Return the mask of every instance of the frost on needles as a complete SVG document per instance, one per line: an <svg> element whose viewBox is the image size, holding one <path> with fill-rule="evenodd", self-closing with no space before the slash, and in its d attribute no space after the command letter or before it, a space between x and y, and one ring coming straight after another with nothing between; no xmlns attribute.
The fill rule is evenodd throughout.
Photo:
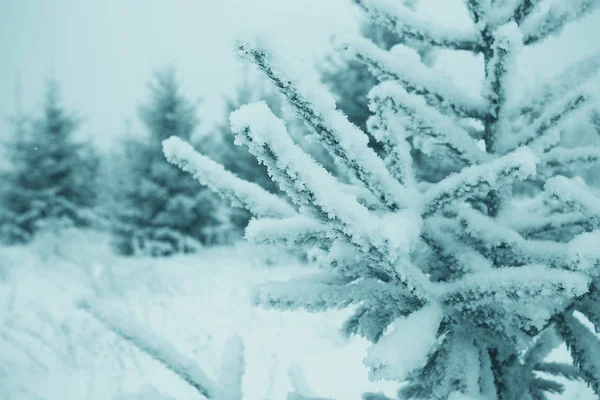
<svg viewBox="0 0 600 400"><path fill-rule="evenodd" d="M402 46L387 52L364 38L350 39L345 47L349 57L366 64L380 83L369 93L372 115L367 124L368 132L382 143L381 155L367 146L368 136L337 110L331 95L322 87L313 87L291 73L262 43L240 42L239 53L264 73L341 167L339 176L334 176L292 141L283 122L262 102L243 106L230 117L238 145L244 145L263 164L287 198L280 198L231 174L174 136L163 143L166 157L233 204L246 207L256 216L247 229L247 238L254 242L284 244L295 250L310 252L321 272L282 283L270 283L257 288L256 304L282 309L306 309L312 311L351 307L354 312L341 329L346 335L358 334L374 342L364 360L372 379L396 380L401 383L398 398L538 400L564 389L557 377L585 380L600 396L600 342L591 325L600 331L600 198L597 191L575 176L580 169L599 165L600 146L564 147L559 137L573 118L588 119L598 113L597 91L589 90L600 69L598 54L578 63L530 93L519 91L518 61L521 50L560 33L566 25L593 11L600 3L596 0L465 0L473 24L458 30L442 29L398 0L353 0L366 14L407 40L406 44L482 54L485 79L480 96L471 97ZM570 349L575 365L546 362L546 357L562 340ZM439 180L425 181L415 171L437 167L441 160L452 167ZM424 162L415 163L412 150L425 143L434 150ZM364 399L387 399L386 395L370 393Z"/></svg>

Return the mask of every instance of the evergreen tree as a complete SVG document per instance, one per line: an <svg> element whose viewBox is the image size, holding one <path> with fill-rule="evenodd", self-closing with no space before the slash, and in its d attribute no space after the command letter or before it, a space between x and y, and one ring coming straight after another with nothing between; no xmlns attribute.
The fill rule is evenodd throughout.
<svg viewBox="0 0 600 400"><path fill-rule="evenodd" d="M383 145L382 158L367 146L368 136L337 110L330 94L285 75L286 68L275 56L256 43L241 43L240 52L267 75L350 176L352 191L324 169L290 140L284 124L262 103L243 106L231 116L233 129L293 202L294 207L251 183L239 180L175 137L162 144L167 158L230 201L248 208L255 216L245 233L252 242L285 243L294 248L312 248L322 272L258 288L257 304L283 309L305 309L314 311L355 306L355 312L343 326L344 333L361 335L374 342L365 360L373 378L403 382L399 398L455 399L545 399L549 393L560 393L564 388L553 376L584 379L600 395L600 342L587 322L600 329L598 292L600 265L600 199L582 181L565 177L564 171L599 163L600 146L563 148L559 134L573 118L588 118L597 101L590 80L599 72L599 54L583 61L524 96L518 87L517 64L521 47L537 44L598 7L600 1L510 1L466 0L473 25L454 30L439 28L395 0L353 0L375 20L418 43L452 51L468 51L482 55L485 80L481 95L473 98L426 66L414 51L401 47L388 52L361 37L348 44L348 52L367 65L380 82L369 94L371 115L366 127ZM573 354L574 365L546 362L547 355L562 339ZM422 181L414 169L436 168L440 160L449 165L438 182ZM435 148L427 162L416 165L411 151L417 140ZM513 189L515 181L540 182L533 193ZM367 394L364 398L388 398L378 394Z"/></svg>
<svg viewBox="0 0 600 400"><path fill-rule="evenodd" d="M96 196L95 179L98 166L98 159L92 147L77 140L74 136L79 124L78 119L64 109L60 102L58 86L52 80L47 86L42 115L30 123L20 116L15 125L15 134L6 150L11 165L2 175L3 183L1 193L2 211L0 219L0 227L3 240L8 243L27 242L43 226L48 222L81 226L86 226L92 223L93 217L92 209L95 205Z"/></svg>
<svg viewBox="0 0 600 400"><path fill-rule="evenodd" d="M114 177L119 180L114 221L116 238L115 245L118 252L128 255L139 254L158 256L194 252L203 244L218 240L219 229L226 229L227 217L211 192L198 187L192 178L160 158L161 142L174 133L190 140L197 126L196 107L181 92L180 84L173 69L165 69L157 72L149 85L150 100L140 108L140 117L146 129L147 136L142 139L126 139L123 145L124 168L121 176Z"/></svg>

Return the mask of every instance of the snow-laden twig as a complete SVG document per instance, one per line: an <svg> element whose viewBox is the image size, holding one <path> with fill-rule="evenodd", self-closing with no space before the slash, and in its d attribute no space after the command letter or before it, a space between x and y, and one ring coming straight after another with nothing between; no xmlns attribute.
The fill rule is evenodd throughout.
<svg viewBox="0 0 600 400"><path fill-rule="evenodd" d="M195 362L179 352L168 343L159 337L148 333L146 329L136 325L133 321L108 306L104 305L99 301L88 300L79 302L78 307L86 312L110 330L159 362L185 381L199 393L209 399L221 400L224 391L221 385L206 374Z"/></svg>
<svg viewBox="0 0 600 400"><path fill-rule="evenodd" d="M484 117L486 105L482 99L470 95L456 86L446 77L426 66L418 59L417 55L401 47L394 48L394 54L384 51L368 40L363 38L355 38L346 44L347 55L365 64L379 80L396 80L410 92L423 96L430 105L447 109L452 113L460 116L475 117Z"/></svg>
<svg viewBox="0 0 600 400"><path fill-rule="evenodd" d="M477 51L481 49L482 45L481 39L478 33L475 29L444 29L418 15L413 11L403 5L399 2L394 0L353 0L355 4L361 7L375 20L388 26L400 34L427 44L451 49L460 50Z"/></svg>
<svg viewBox="0 0 600 400"><path fill-rule="evenodd" d="M543 12L539 14L534 14L520 25L524 36L524 43L528 45L534 44L539 42L551 35L558 35L568 23L579 19L591 13L600 6L600 1L596 0L573 0L569 1L553 1L549 7Z"/></svg>
<svg viewBox="0 0 600 400"><path fill-rule="evenodd" d="M491 191L518 180L522 180L536 173L537 159L528 149L524 148L496 160L487 163L466 168L459 173L450 176L426 191L424 195L425 215L430 215L441 210L448 205L456 203L474 195L484 195Z"/></svg>
<svg viewBox="0 0 600 400"><path fill-rule="evenodd" d="M303 118L305 123L316 136L320 138L323 145L330 153L339 158L356 177L391 209L403 208L414 205L415 193L405 188L390 175L383 162L372 149L367 146L368 138L365 133L348 121L347 117L337 110L332 96L324 90L301 91L296 85L277 70L266 51L241 42L238 46L242 54L249 59L269 77L274 84L296 109L297 113Z"/></svg>
<svg viewBox="0 0 600 400"><path fill-rule="evenodd" d="M176 137L171 137L163 142L163 150L168 161L176 165L183 170L190 173L201 183L209 187L234 205L243 206L259 217L288 217L296 214L292 207L278 196L268 192L255 183L248 182L227 171L219 164L195 151L189 144Z"/></svg>

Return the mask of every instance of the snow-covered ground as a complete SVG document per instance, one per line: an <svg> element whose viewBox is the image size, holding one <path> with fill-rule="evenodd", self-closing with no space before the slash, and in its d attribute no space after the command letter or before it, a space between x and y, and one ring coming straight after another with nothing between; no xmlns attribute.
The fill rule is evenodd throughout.
<svg viewBox="0 0 600 400"><path fill-rule="evenodd" d="M264 248L252 248L247 245L212 248L195 255L161 259L116 257L111 253L105 235L72 230L59 237L49 234L28 247L0 248L0 399L104 399L113 399L118 394L134 392L147 385L175 399L202 399L193 389L161 365L122 340L74 305L79 299L95 298L168 342L177 350L195 360L209 374L217 367L225 340L232 334L240 334L245 341L246 371L243 383L245 398L249 400L283 399L293 384L302 385L305 380L316 394L341 400L359 399L362 391L382 391L393 396L396 384L370 383L362 363L367 343L359 338L345 340L337 333L347 312L331 312L324 314L269 311L252 307L252 285L270 280L285 280L295 274L309 272L308 268L289 256L283 256ZM569 392L558 399L593 399L591 392L581 384L569 385ZM563 348L555 354L560 358L566 355Z"/></svg>

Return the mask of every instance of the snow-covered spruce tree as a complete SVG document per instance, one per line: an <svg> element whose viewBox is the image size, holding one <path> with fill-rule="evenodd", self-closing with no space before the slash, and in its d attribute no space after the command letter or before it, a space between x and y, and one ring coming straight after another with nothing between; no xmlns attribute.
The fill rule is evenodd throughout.
<svg viewBox="0 0 600 400"><path fill-rule="evenodd" d="M372 116L366 126L383 145L383 158L369 148L367 136L336 109L332 97L325 90L286 76L286 67L260 44L241 43L239 52L266 74L349 175L335 178L298 147L287 134L285 125L262 102L245 106L231 116L233 130L238 133L238 143L246 145L290 199L293 205L231 174L175 137L162 144L167 158L232 203L249 209L256 217L245 230L249 241L279 243L312 251L322 272L287 282L264 285L257 290L256 304L283 309L321 310L350 307L355 311L342 328L345 333L362 335L373 342L365 361L372 378L402 381L399 398L444 399L544 399L548 393L560 393L564 387L551 376L584 379L600 395L600 342L589 325L600 328L599 268L600 264L600 198L581 180L567 178L565 172L600 161L600 147L563 148L560 144L560 133L570 118L587 118L594 106L594 88L589 84L600 68L600 54L580 62L525 96L518 88L517 59L522 47L537 44L597 7L599 1L512 1L466 0L473 25L456 30L440 29L395 0L353 0L379 22L418 42L439 48L481 54L485 77L481 96L472 97L423 64L414 52L402 47L388 53L365 39L354 40L347 46L350 54L366 64L381 82L369 94ZM434 147L431 164L440 156L454 165L439 182L422 182L416 176L410 147L416 142ZM574 365L546 362L547 354L563 340L573 355ZM531 188L526 191L514 184L526 180ZM364 398L385 399L385 395L369 394ZM340 178L349 179L353 185L340 184Z"/></svg>
<svg viewBox="0 0 600 400"><path fill-rule="evenodd" d="M78 126L78 120L66 110L60 102L59 89L55 80L47 83L42 115L35 119L29 124L19 122L14 136L7 145L6 153L9 159L10 168L2 173L0 229L2 233L2 240L8 243L28 242L38 230L49 223L64 225L87 226L95 220L91 209L95 206L96 194L95 180L98 167L98 157L91 146L78 140L75 136Z"/></svg>
<svg viewBox="0 0 600 400"><path fill-rule="evenodd" d="M124 159L126 167L122 176L116 177L120 182L116 195L116 207L114 207L115 237L115 247L122 254L143 254L160 256L183 252L194 252L204 243L213 241L213 230L224 223L220 213L221 207L211 192L199 187L189 175L174 167L160 157L161 151L161 142L174 132L189 141L198 123L195 106L181 93L180 84L173 69L164 69L157 72L150 84L150 100L140 108L140 116L148 134L142 139L129 139L124 142Z"/></svg>

